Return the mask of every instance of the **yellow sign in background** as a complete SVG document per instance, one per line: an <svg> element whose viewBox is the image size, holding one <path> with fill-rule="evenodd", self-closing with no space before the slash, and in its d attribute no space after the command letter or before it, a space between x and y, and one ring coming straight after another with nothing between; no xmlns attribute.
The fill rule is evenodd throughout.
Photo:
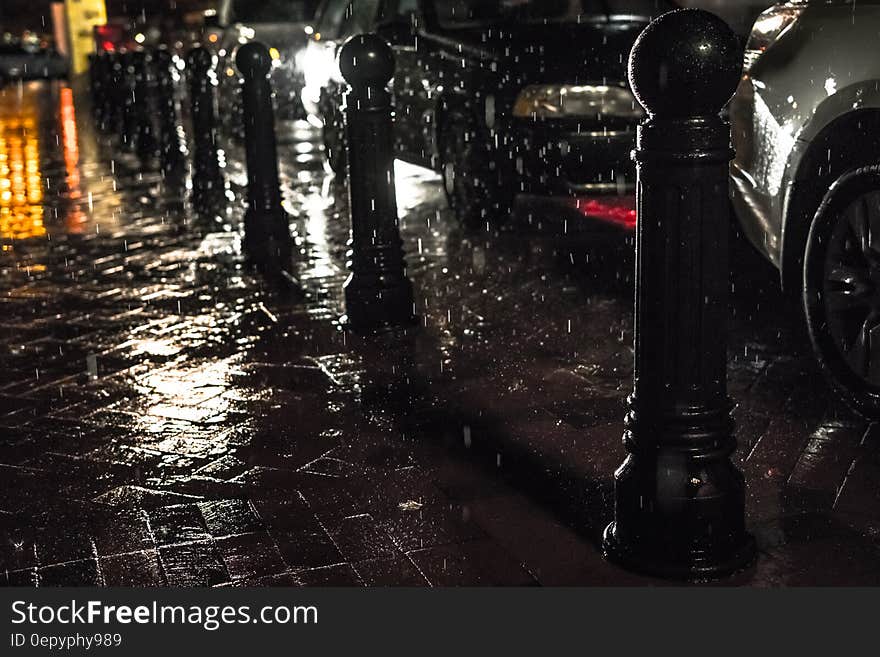
<svg viewBox="0 0 880 657"><path fill-rule="evenodd" d="M107 16L105 0L66 0L65 5L69 36L71 64L71 74L76 75L86 72L88 68L88 55L94 52L95 48L93 29L94 25L104 25L107 21Z"/></svg>

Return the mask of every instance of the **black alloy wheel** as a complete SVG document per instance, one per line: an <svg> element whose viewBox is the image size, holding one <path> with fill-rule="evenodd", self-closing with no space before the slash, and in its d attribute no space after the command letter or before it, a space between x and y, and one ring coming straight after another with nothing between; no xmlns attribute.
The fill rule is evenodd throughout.
<svg viewBox="0 0 880 657"><path fill-rule="evenodd" d="M832 185L816 213L808 237L804 268L803 298L807 324L815 353L834 387L852 407L867 417L880 418L880 167L867 167L846 173Z"/></svg>

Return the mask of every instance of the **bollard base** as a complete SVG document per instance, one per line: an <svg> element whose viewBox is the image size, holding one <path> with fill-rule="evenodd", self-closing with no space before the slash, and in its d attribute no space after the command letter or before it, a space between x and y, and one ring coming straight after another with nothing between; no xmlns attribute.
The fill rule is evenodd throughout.
<svg viewBox="0 0 880 657"><path fill-rule="evenodd" d="M680 416L680 423L689 424L690 439L654 450L642 450L640 446L658 442L654 432L659 425L651 425L653 430L645 429L645 418L638 422L635 402L627 423L629 428L625 436L627 447L631 452L616 472L614 480L615 520L604 533L603 548L608 559L628 569L650 575L679 580L704 580L725 577L748 566L755 556L755 542L745 529L744 478L728 458L734 447L727 405L698 416L704 422L696 422L693 416Z"/></svg>
<svg viewBox="0 0 880 657"><path fill-rule="evenodd" d="M411 282L406 278L397 281L395 285L388 287L353 285L351 277L344 287L346 313L341 319L344 329L359 334L375 334L415 327L418 319L414 311L413 292Z"/></svg>
<svg viewBox="0 0 880 657"><path fill-rule="evenodd" d="M162 169L161 187L164 194L175 199L185 199L187 194L186 176L185 171L172 169Z"/></svg>
<svg viewBox="0 0 880 657"><path fill-rule="evenodd" d="M140 166L140 170L145 173L148 172L153 173L161 171L161 164L158 153L151 153L147 154L138 152L137 155Z"/></svg>
<svg viewBox="0 0 880 657"><path fill-rule="evenodd" d="M292 273L293 241L290 230L290 218L283 210L276 213L258 213L248 210L244 218L244 235L242 243L243 250L249 262L259 270L266 272L288 271Z"/></svg>
<svg viewBox="0 0 880 657"><path fill-rule="evenodd" d="M366 337L379 335L388 336L406 337L414 330L418 329L418 316L413 315L406 319L398 322L393 322L387 321L382 323L366 324L361 320L355 320L348 314L344 314L339 317L339 323L344 330L358 336Z"/></svg>
<svg viewBox="0 0 880 657"><path fill-rule="evenodd" d="M199 220L204 223L222 223L227 213L228 207L225 184L203 185L194 184L191 195L192 206Z"/></svg>
<svg viewBox="0 0 880 657"><path fill-rule="evenodd" d="M135 140L131 138L123 136L120 140L119 146L119 150L123 153L128 154L136 154L137 146Z"/></svg>
<svg viewBox="0 0 880 657"><path fill-rule="evenodd" d="M668 579L691 581L712 580L730 576L749 567L756 558L757 550L754 538L748 533L743 534L740 542L715 551L687 550L671 550L669 544L643 540L628 542L619 539L615 522L611 522L606 528L603 534L602 548L605 558L623 568L641 574Z"/></svg>
<svg viewBox="0 0 880 657"><path fill-rule="evenodd" d="M340 317L339 321L344 330L362 336L397 334L404 336L418 328L418 316L414 314L394 319L389 318L385 319L367 318L348 312Z"/></svg>

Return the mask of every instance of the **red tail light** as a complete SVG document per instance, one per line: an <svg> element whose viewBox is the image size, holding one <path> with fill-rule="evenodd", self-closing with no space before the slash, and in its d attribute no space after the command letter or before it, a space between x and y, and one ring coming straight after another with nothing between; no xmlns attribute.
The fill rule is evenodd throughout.
<svg viewBox="0 0 880 657"><path fill-rule="evenodd" d="M621 197L584 197L571 200L572 206L585 217L602 221L619 226L627 230L634 230L637 222L635 196L623 196Z"/></svg>

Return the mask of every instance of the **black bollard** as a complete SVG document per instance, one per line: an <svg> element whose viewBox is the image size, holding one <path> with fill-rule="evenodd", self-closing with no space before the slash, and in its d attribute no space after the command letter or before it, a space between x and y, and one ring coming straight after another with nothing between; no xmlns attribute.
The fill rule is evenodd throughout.
<svg viewBox="0 0 880 657"><path fill-rule="evenodd" d="M148 167L159 157L159 144L156 137L155 116L155 101L154 96L156 87L154 74L152 53L146 50L139 50L134 53L135 81L135 89L134 96L137 128L136 139L136 151L143 167Z"/></svg>
<svg viewBox="0 0 880 657"><path fill-rule="evenodd" d="M272 59L265 46L255 41L241 46L236 57L236 65L244 77L243 90L243 117L248 178L248 208L245 215L244 247L247 254L258 267L270 270L289 269L292 250L289 217L283 208L279 183L277 152L272 103L272 92L269 74Z"/></svg>
<svg viewBox="0 0 880 657"><path fill-rule="evenodd" d="M156 77L157 116L159 127L159 144L161 170L167 186L177 189L185 189L186 155L172 68L174 64L172 54L164 47L160 47L155 53L154 58Z"/></svg>
<svg viewBox="0 0 880 657"><path fill-rule="evenodd" d="M121 76L122 86L120 91L122 95L120 143L121 149L126 152L135 153L136 145L138 129L138 119L136 89L136 57L134 52L124 50L121 54Z"/></svg>
<svg viewBox="0 0 880 657"><path fill-rule="evenodd" d="M217 144L217 113L215 105L215 89L217 81L213 57L209 51L200 46L196 46L189 52L187 66L189 73L192 127L194 147L193 160L193 202L197 212L204 218L214 218L223 211L226 201L225 195L226 185L221 172Z"/></svg>
<svg viewBox="0 0 880 657"><path fill-rule="evenodd" d="M113 93L114 75L113 67L115 59L114 53L103 51L97 57L97 74L99 78L99 92L96 100L97 104L96 113L99 130L106 131L113 129L114 103Z"/></svg>
<svg viewBox="0 0 880 657"><path fill-rule="evenodd" d="M95 53L90 53L88 57L89 88L92 114L96 124L100 128L102 122L101 113L103 108L102 95L105 84L102 73L103 62L102 57L105 53L103 51Z"/></svg>
<svg viewBox="0 0 880 657"><path fill-rule="evenodd" d="M729 125L718 114L734 92L740 78L742 55L736 36L721 19L705 11L689 9L670 12L653 21L638 38L629 57L630 84L649 117L639 126L635 157L638 167L638 222L636 244L635 375L624 440L629 455L615 474L615 519L604 532L605 555L627 568L658 576L685 579L702 579L724 576L748 565L755 557L755 543L744 527L744 478L729 459L736 446L726 381L728 290L728 169L732 154Z"/></svg>
<svg viewBox="0 0 880 657"><path fill-rule="evenodd" d="M339 67L349 86L345 96L344 108L347 143L351 223L350 256L349 266L351 273L344 286L348 327L358 333L371 333L411 324L415 321L412 285L406 275L395 195L391 97L386 88L394 72L395 64L393 52L384 40L372 33L349 38L339 53Z"/></svg>
<svg viewBox="0 0 880 657"><path fill-rule="evenodd" d="M124 66L121 52L115 51L109 55L108 72L108 88L105 96L104 123L107 131L123 135L123 111L126 92L124 82Z"/></svg>

